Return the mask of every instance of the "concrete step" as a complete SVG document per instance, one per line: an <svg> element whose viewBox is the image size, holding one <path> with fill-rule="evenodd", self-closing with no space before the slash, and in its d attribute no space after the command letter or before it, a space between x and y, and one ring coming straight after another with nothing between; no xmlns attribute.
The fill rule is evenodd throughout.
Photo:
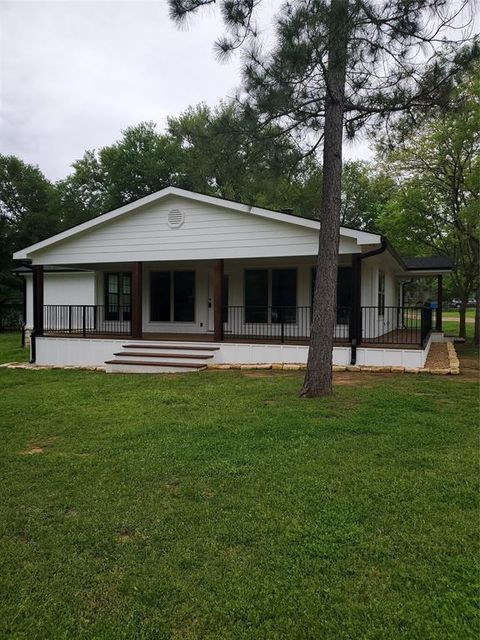
<svg viewBox="0 0 480 640"><path fill-rule="evenodd" d="M105 362L107 373L171 373L196 371L206 368L207 361L214 358L215 352L219 350L219 346L206 344L192 344L188 342L179 343L147 342L140 342L124 343L121 351L114 353L114 359Z"/></svg>
<svg viewBox="0 0 480 640"><path fill-rule="evenodd" d="M167 361L151 362L143 360L126 360L117 359L105 361L107 373L184 373L198 371L206 368L205 364L196 363L172 362Z"/></svg>
<svg viewBox="0 0 480 640"><path fill-rule="evenodd" d="M152 351L150 352L146 351L142 352L129 352L123 351L125 352L120 352L114 353L114 356L124 357L149 358L161 359L164 358L185 359L192 360L204 360L209 359L214 357L213 354L201 354L197 353L193 354L181 353L157 353Z"/></svg>
<svg viewBox="0 0 480 640"><path fill-rule="evenodd" d="M193 344L186 342L181 344L163 343L147 343L135 344L131 343L122 345L122 348L127 349L136 349L141 350L150 349L159 350L157 349L166 350L191 351L200 351L209 352L218 351L220 347L216 346Z"/></svg>
<svg viewBox="0 0 480 640"><path fill-rule="evenodd" d="M152 352L145 352L141 353L137 352L130 352L125 351L115 353L114 356L115 360L124 360L130 362L135 361L156 364L161 364L165 362L170 363L174 363L186 367L191 365L195 367L198 365L203 366L207 364L214 357L210 354L185 354L172 352L168 354L159 354Z"/></svg>

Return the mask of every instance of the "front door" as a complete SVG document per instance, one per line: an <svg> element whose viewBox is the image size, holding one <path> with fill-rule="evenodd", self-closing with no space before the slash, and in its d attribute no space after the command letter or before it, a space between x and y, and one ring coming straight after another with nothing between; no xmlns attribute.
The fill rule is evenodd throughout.
<svg viewBox="0 0 480 640"><path fill-rule="evenodd" d="M131 318L131 273L120 273L106 273L104 286L105 296L105 320L114 321L129 321Z"/></svg>

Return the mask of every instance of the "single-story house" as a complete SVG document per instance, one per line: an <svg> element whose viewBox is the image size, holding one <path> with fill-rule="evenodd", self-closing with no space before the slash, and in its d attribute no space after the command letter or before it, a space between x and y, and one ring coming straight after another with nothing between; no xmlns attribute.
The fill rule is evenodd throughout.
<svg viewBox="0 0 480 640"><path fill-rule="evenodd" d="M32 333L31 356L37 364L107 366L107 371L173 371L201 369L207 363L304 363L307 359L319 224L316 220L169 187L16 252L14 258L23 262L17 272L25 278L26 303L25 326ZM431 308L404 306L404 287L413 277L429 275L438 278L438 302L441 307L442 275L451 271L451 263L440 258L403 260L382 235L342 226L340 231L336 326L333 360L336 364L423 366L432 340L442 339L441 308L432 320Z"/></svg>

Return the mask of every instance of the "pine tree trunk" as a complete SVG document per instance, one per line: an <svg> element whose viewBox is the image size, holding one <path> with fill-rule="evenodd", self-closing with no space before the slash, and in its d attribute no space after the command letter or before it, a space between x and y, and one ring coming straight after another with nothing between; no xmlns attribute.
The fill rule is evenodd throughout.
<svg viewBox="0 0 480 640"><path fill-rule="evenodd" d="M338 253L341 206L341 186L344 101L348 36L348 0L332 0L330 11L328 67L326 80L327 88L324 129L323 166L322 197L320 215L319 245L311 327L310 344L305 378L301 395L305 397L320 397L332 394L332 358L334 329L336 322L336 308Z"/></svg>

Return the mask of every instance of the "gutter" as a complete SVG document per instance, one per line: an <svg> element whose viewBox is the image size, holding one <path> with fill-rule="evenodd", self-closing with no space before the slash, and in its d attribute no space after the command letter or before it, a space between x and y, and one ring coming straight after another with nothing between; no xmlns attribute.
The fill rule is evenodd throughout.
<svg viewBox="0 0 480 640"><path fill-rule="evenodd" d="M355 337L351 337L351 358L350 365L356 365L356 353L357 347L361 340L361 288L362 280L361 276L362 272L362 260L384 253L389 247L388 240L382 234L381 239L381 247L368 252L360 254L355 254L353 258L354 280L354 284L355 298L353 308L353 333Z"/></svg>

